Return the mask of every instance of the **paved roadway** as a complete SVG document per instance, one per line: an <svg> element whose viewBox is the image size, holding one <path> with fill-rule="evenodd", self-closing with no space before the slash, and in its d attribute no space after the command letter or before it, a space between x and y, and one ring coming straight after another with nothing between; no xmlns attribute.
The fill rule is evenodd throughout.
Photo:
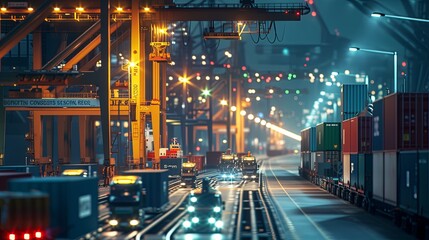
<svg viewBox="0 0 429 240"><path fill-rule="evenodd" d="M349 240L358 239L363 239L367 240L374 239L398 239L405 240L414 238L395 226L391 220L383 216L371 214L333 195L300 177L298 173L298 167L300 163L300 159L298 155L285 155L266 160L263 165L264 176L268 181L269 192L274 197L274 201L278 210L278 218L281 219L279 228L283 230L281 239L345 239Z"/></svg>

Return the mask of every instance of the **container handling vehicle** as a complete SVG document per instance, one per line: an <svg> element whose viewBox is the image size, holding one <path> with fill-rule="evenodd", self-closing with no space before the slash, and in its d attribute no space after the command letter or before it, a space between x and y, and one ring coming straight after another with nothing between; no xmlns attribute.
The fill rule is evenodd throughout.
<svg viewBox="0 0 429 240"><path fill-rule="evenodd" d="M238 172L238 161L236 155L233 154L229 148L224 154L223 152L220 158L220 162L218 166L218 170L220 171L221 177L222 179L227 180L233 180L236 176Z"/></svg>
<svg viewBox="0 0 429 240"><path fill-rule="evenodd" d="M110 213L109 225L114 229L132 229L141 227L144 220L143 200L144 196L142 190L142 181L140 177L128 175L119 175L112 178L110 185L109 205Z"/></svg>
<svg viewBox="0 0 429 240"><path fill-rule="evenodd" d="M188 217L182 224L186 232L221 232L223 226L222 213L224 209L224 203L220 192L210 186L210 179L207 178L202 180L202 188L197 189L192 191L188 198L188 206L187 204Z"/></svg>
<svg viewBox="0 0 429 240"><path fill-rule="evenodd" d="M256 157L250 154L252 153L248 152L247 155L243 156L241 161L242 175L243 180L248 180L257 181L259 180L259 176L258 169L259 167L256 160Z"/></svg>
<svg viewBox="0 0 429 240"><path fill-rule="evenodd" d="M183 187L188 187L195 188L196 186L196 176L198 175L198 171L196 169L196 163L191 162L187 162L182 164L181 179L181 183L179 184Z"/></svg>

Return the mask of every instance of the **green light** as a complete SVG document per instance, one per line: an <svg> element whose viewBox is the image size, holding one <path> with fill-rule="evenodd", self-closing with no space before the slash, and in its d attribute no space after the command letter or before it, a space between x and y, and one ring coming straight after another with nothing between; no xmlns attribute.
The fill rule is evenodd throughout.
<svg viewBox="0 0 429 240"><path fill-rule="evenodd" d="M289 90L285 90L285 94L289 94L291 92Z"/></svg>
<svg viewBox="0 0 429 240"><path fill-rule="evenodd" d="M243 73L243 77L247 78L248 77L248 73Z"/></svg>
<svg viewBox="0 0 429 240"><path fill-rule="evenodd" d="M300 94L302 92L300 90L296 90L296 94Z"/></svg>
<svg viewBox="0 0 429 240"><path fill-rule="evenodd" d="M296 78L297 77L296 74L293 74L293 78Z"/></svg>
<svg viewBox="0 0 429 240"><path fill-rule="evenodd" d="M206 87L206 89L202 90L202 95L206 97L209 96L210 96L210 89L209 91Z"/></svg>

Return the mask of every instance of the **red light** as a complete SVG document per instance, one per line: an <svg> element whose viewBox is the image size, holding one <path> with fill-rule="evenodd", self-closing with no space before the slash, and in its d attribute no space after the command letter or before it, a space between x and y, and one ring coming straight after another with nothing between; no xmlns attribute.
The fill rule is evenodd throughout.
<svg viewBox="0 0 429 240"><path fill-rule="evenodd" d="M9 234L9 240L15 240L16 238L15 234Z"/></svg>
<svg viewBox="0 0 429 240"><path fill-rule="evenodd" d="M308 0L308 2L311 6L314 2L313 0Z"/></svg>
<svg viewBox="0 0 429 240"><path fill-rule="evenodd" d="M242 71L246 71L247 67L246 69L246 66L243 66L241 67Z"/></svg>
<svg viewBox="0 0 429 240"><path fill-rule="evenodd" d="M210 65L214 65L214 61L210 61Z"/></svg>
<svg viewBox="0 0 429 240"><path fill-rule="evenodd" d="M200 76L200 73L198 72L195 74L198 76Z"/></svg>
<svg viewBox="0 0 429 240"><path fill-rule="evenodd" d="M404 61L401 63L402 67L406 67L407 65L408 64Z"/></svg>
<svg viewBox="0 0 429 240"><path fill-rule="evenodd" d="M226 68L230 69L228 68L231 68L231 66L232 65L228 64L227 63Z"/></svg>
<svg viewBox="0 0 429 240"><path fill-rule="evenodd" d="M314 17L318 14L314 11L312 11L311 15Z"/></svg>
<svg viewBox="0 0 429 240"><path fill-rule="evenodd" d="M237 90L237 88L233 87L232 90L234 92L238 91Z"/></svg>
<svg viewBox="0 0 429 240"><path fill-rule="evenodd" d="M247 81L249 82L247 83L252 83L252 79L250 78L249 77Z"/></svg>
<svg viewBox="0 0 429 240"><path fill-rule="evenodd" d="M24 235L24 239L29 240L30 238L30 234L29 233L25 233Z"/></svg>
<svg viewBox="0 0 429 240"><path fill-rule="evenodd" d="M300 14L299 10L298 12L297 10L296 15L299 16Z"/></svg>
<svg viewBox="0 0 429 240"><path fill-rule="evenodd" d="M42 238L42 233L40 232L36 232L35 235L36 238Z"/></svg>
<svg viewBox="0 0 429 240"><path fill-rule="evenodd" d="M307 61L310 61L310 57L306 57L305 60L305 61L309 62Z"/></svg>
<svg viewBox="0 0 429 240"><path fill-rule="evenodd" d="M304 67L307 67L307 64L305 62Z"/></svg>
<svg viewBox="0 0 429 240"><path fill-rule="evenodd" d="M198 145L196 148L196 151L200 151L201 149Z"/></svg>
<svg viewBox="0 0 429 240"><path fill-rule="evenodd" d="M281 78L283 77L283 74L281 73L280 72L278 76Z"/></svg>
<svg viewBox="0 0 429 240"><path fill-rule="evenodd" d="M404 76L405 76L405 72L401 72L401 75Z"/></svg>

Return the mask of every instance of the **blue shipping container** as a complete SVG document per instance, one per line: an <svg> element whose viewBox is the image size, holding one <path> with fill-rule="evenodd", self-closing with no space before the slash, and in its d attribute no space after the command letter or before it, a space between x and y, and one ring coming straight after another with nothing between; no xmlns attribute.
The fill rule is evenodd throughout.
<svg viewBox="0 0 429 240"><path fill-rule="evenodd" d="M182 164L185 160L186 162L186 158L167 158L165 159L160 159L161 170L162 169L167 169L170 176L181 176Z"/></svg>
<svg viewBox="0 0 429 240"><path fill-rule="evenodd" d="M400 152L398 156L398 169L399 173L398 196L398 203L400 208L407 211L411 213L417 213L418 189L418 177L417 173L418 161L418 155L417 151L408 151L406 152Z"/></svg>
<svg viewBox="0 0 429 240"><path fill-rule="evenodd" d="M419 180L418 187L419 185L418 194L418 214L428 219L429 219L429 151L419 151L418 156L418 182Z"/></svg>
<svg viewBox="0 0 429 240"><path fill-rule="evenodd" d="M373 134L372 145L373 151L380 151L384 150L384 112L383 107L384 101L385 100L381 99L376 101L373 104Z"/></svg>
<svg viewBox="0 0 429 240"><path fill-rule="evenodd" d="M346 120L355 116L365 109L368 97L368 89L366 84L343 84L341 90L341 98L342 102L341 107L341 111L342 121Z"/></svg>
<svg viewBox="0 0 429 240"><path fill-rule="evenodd" d="M84 236L85 234L97 231L98 225L98 178L88 178L50 177L45 178L27 178L17 179L9 181L9 190L15 192L27 192L36 190L45 193L49 195L50 213L50 230L54 235L54 239L77 239Z"/></svg>
<svg viewBox="0 0 429 240"><path fill-rule="evenodd" d="M358 162L359 168L359 176L358 181L359 187L367 192L372 192L372 167L373 155L371 154L359 154L359 164Z"/></svg>
<svg viewBox="0 0 429 240"><path fill-rule="evenodd" d="M168 174L168 170L156 170L146 169L142 170L137 169L133 170L123 171L123 175L132 175L141 177L143 183L142 186L145 191L145 196L144 207L150 210L154 211L158 211L162 209L169 201L169 189Z"/></svg>
<svg viewBox="0 0 429 240"><path fill-rule="evenodd" d="M0 166L0 170L11 170L17 172L22 172L29 173L34 177L41 177L40 166L36 165L15 165L13 166Z"/></svg>

